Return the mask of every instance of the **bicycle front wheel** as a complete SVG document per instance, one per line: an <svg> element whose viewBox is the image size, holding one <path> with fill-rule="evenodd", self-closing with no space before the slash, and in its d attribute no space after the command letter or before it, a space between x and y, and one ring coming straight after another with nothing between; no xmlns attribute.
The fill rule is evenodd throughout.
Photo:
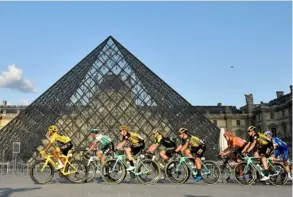
<svg viewBox="0 0 293 197"><path fill-rule="evenodd" d="M90 182L94 179L96 175L96 171L97 169L93 162L92 162L87 166L88 170L86 182Z"/></svg>
<svg viewBox="0 0 293 197"><path fill-rule="evenodd" d="M221 172L220 173L220 169L216 163L212 161L204 161L201 170L201 176L203 177L203 181L207 184L213 184L217 182L219 180Z"/></svg>
<svg viewBox="0 0 293 197"><path fill-rule="evenodd" d="M250 185L254 183L257 177L256 170L251 166L253 165L247 165L247 163L243 162L245 163L238 163L235 167L233 173L234 171L234 177L235 177L237 182L241 185Z"/></svg>
<svg viewBox="0 0 293 197"><path fill-rule="evenodd" d="M45 161L41 160L37 161L35 161L32 165L30 169L30 176L33 181L38 184L45 184L51 181L54 175L54 167L51 165L53 164L47 163L45 167ZM45 177L46 178L42 178L43 174L44 175L47 174ZM41 175L41 177L38 176Z"/></svg>
<svg viewBox="0 0 293 197"><path fill-rule="evenodd" d="M140 182L144 184L153 184L157 182L159 180L161 171L160 172L160 168L158 164L152 160L146 159L148 160L144 160L138 165L137 170L138 174L137 177Z"/></svg>
<svg viewBox="0 0 293 197"><path fill-rule="evenodd" d="M176 184L176 183L180 183L180 184L184 183L189 179L190 175L190 171L186 165L187 164L181 163L179 163L179 160L172 160L166 165L165 170L165 176L169 182Z"/></svg>
<svg viewBox="0 0 293 197"><path fill-rule="evenodd" d="M125 178L127 173L126 174L126 169L122 162L118 161L117 161L114 159L110 159L105 162L101 169L101 176L104 181L110 184L118 184L122 182Z"/></svg>
<svg viewBox="0 0 293 197"><path fill-rule="evenodd" d="M78 160L74 160L70 161L70 166L68 163L65 169L65 172L70 173L67 175L67 179L72 182L75 183L82 183L86 181L88 173L88 169L86 163Z"/></svg>

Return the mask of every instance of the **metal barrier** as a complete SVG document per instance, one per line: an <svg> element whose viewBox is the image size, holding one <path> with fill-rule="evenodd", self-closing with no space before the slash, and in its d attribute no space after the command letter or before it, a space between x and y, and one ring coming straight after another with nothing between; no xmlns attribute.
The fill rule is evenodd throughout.
<svg viewBox="0 0 293 197"><path fill-rule="evenodd" d="M28 176L29 174L29 165L26 163L19 162L15 162L11 161L13 162L0 162L0 175L9 175L24 176Z"/></svg>

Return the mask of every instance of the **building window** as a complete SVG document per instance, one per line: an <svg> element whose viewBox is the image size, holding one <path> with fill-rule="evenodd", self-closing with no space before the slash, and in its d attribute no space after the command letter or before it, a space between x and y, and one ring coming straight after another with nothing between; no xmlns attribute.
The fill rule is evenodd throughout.
<svg viewBox="0 0 293 197"><path fill-rule="evenodd" d="M287 134L287 129L286 124L283 125L284 137L287 138L288 137Z"/></svg>
<svg viewBox="0 0 293 197"><path fill-rule="evenodd" d="M271 128L271 132L273 133L273 136L277 136L277 133L276 128Z"/></svg>
<svg viewBox="0 0 293 197"><path fill-rule="evenodd" d="M274 113L272 113L274 112L270 113L270 119L274 119Z"/></svg>
<svg viewBox="0 0 293 197"><path fill-rule="evenodd" d="M242 138L243 136L243 132L241 130L237 130L235 133L237 137L238 137Z"/></svg>
<svg viewBox="0 0 293 197"><path fill-rule="evenodd" d="M240 120L237 120L236 122L237 126L240 126L240 122L241 124Z"/></svg>
<svg viewBox="0 0 293 197"><path fill-rule="evenodd" d="M285 115L285 111L283 109L282 111L282 117L286 116Z"/></svg>
<svg viewBox="0 0 293 197"><path fill-rule="evenodd" d="M213 120L213 122L217 127L217 120Z"/></svg>

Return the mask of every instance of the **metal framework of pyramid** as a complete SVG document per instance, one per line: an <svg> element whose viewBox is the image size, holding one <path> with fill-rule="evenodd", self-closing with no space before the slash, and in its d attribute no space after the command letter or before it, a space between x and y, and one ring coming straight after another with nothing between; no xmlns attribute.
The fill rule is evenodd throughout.
<svg viewBox="0 0 293 197"><path fill-rule="evenodd" d="M219 129L214 125L203 115L192 110L192 105L188 102L147 67L117 41L111 35L40 96L0 131L0 150L5 151L5 160L10 160L13 154L12 147L13 142L20 142L20 157L23 161L27 161L31 157L38 147L46 143L46 135L48 126L55 123L63 133L71 138L75 147L88 147L91 140L86 133L92 128L98 128L100 132L108 135L115 140L115 145L120 138L118 130L120 125L128 125L130 129L140 133L145 139L147 146L152 142L150 132L155 128L161 128L167 136L177 137L177 132L180 127L185 127L189 129L191 133L205 140L207 144L207 148L205 156L212 159L218 154L218 149Z"/></svg>

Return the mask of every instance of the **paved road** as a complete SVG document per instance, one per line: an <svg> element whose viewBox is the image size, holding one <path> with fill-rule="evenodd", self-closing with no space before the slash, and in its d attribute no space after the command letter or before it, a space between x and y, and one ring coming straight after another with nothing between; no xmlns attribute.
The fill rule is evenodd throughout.
<svg viewBox="0 0 293 197"><path fill-rule="evenodd" d="M83 184L73 184L58 178L52 183L44 185L37 185L32 182L29 177L25 177L4 175L0 177L0 197L162 197L166 196L171 197L235 197L239 196L244 197L288 197L292 195L292 186L290 185L275 187L277 186L263 185L241 186L237 184L229 183L231 184L217 184L213 185L197 184L191 182L181 185L174 185L161 180L156 185L143 185L135 180L125 182L118 185L111 185L101 182L94 182Z"/></svg>

